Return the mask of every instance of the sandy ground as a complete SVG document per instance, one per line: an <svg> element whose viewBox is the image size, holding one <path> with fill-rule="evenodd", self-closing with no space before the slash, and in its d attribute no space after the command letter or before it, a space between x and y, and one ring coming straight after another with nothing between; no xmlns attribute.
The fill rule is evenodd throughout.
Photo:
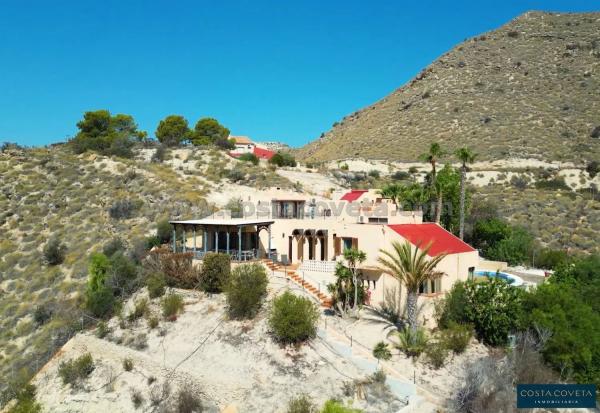
<svg viewBox="0 0 600 413"><path fill-rule="evenodd" d="M303 170L299 168L298 170L290 169L278 169L277 173L293 182L299 182L302 184L303 190L313 195L317 195L325 198L329 192L342 189L343 188L330 177L316 172L309 172L305 169Z"/></svg>
<svg viewBox="0 0 600 413"><path fill-rule="evenodd" d="M139 391L144 400L138 411L152 411L152 394L159 394L165 382L169 383L170 395L185 385L202 398L207 411L216 412L233 405L240 412L283 412L290 398L301 393L307 393L319 404L332 397L344 398L342 387L344 381L361 380L366 377L365 372L332 349L325 340L317 339L299 349L281 347L269 335L264 309L254 321L231 321L224 316L224 296L206 296L202 293L183 291L185 298L185 312L174 322L161 321L157 328L150 330L145 320L139 320L133 325L121 330L115 317L109 324L113 332L104 339L97 338L93 332L82 333L73 338L34 378L34 383L38 388L38 399L43 404L45 412L84 412L135 411L131 395L134 390ZM96 368L81 388L74 389L63 385L56 373L60 362L80 355L88 351L94 356ZM354 406L362 408L367 412L397 412L406 404L388 391L372 392L368 402L356 399ZM126 346L128 336L147 335L147 347L141 350ZM270 284L270 297L289 286L287 281L274 277ZM129 372L124 370L122 361L130 357L135 367ZM160 313L155 301L151 306L151 312ZM149 376L157 379L152 385L148 383ZM137 296L146 294L143 290Z"/></svg>

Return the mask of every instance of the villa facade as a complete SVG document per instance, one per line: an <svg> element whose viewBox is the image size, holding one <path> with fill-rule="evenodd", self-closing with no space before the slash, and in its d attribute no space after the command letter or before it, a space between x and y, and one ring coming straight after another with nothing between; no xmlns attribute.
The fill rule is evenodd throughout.
<svg viewBox="0 0 600 413"><path fill-rule="evenodd" d="M470 277L478 264L479 258L477 251L437 224L423 221L421 211L400 211L393 202L378 195L376 191L352 190L337 195L331 200L318 200L301 197L287 197L260 203L243 218L231 218L226 211L217 217L194 220L170 221L178 235L172 247L178 251L192 251L199 260L207 252L221 252L230 254L235 261L242 261L258 258L267 258L293 268L322 289L334 279L333 274L336 262L342 259L344 250L348 248L358 248L366 253L367 259L360 267L363 279L368 283L372 302L376 303L384 301L389 290L401 288L396 280L378 268L377 260L381 249L391 249L392 241L409 242L416 248L430 245L429 256L445 255L437 268L446 275L421 286L421 294L426 297L435 297L449 290L457 280L465 280Z"/></svg>

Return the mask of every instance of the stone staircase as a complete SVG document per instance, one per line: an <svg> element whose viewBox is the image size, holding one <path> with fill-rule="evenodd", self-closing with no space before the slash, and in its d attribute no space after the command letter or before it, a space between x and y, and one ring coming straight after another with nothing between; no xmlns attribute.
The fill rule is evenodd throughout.
<svg viewBox="0 0 600 413"><path fill-rule="evenodd" d="M291 266L286 266L272 261L268 259L263 259L262 262L269 270L286 274L287 277L303 288L317 298L323 307L328 308L332 308L332 303L331 298L322 292L319 291L314 285L307 281L302 279L302 276L298 275L295 268Z"/></svg>

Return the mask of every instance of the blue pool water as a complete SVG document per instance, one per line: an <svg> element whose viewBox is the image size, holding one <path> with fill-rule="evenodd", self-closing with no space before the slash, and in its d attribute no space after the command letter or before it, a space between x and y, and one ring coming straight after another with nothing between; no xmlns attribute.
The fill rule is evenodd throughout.
<svg viewBox="0 0 600 413"><path fill-rule="evenodd" d="M475 276L480 276L480 277L484 276L489 277L498 277L506 281L507 283L512 284L515 282L515 276L505 273L501 272L497 272L480 270L476 270L474 273Z"/></svg>

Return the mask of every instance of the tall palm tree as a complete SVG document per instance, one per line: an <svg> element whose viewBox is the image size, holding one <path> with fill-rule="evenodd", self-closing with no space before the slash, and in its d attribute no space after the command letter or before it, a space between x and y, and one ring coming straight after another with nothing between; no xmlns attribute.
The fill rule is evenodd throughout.
<svg viewBox="0 0 600 413"><path fill-rule="evenodd" d="M343 253L344 259L347 261L348 267L352 275L353 282L354 286L354 297L353 308L357 308L358 300L358 265L366 260L366 253L362 251L355 248L345 249Z"/></svg>
<svg viewBox="0 0 600 413"><path fill-rule="evenodd" d="M473 163L477 155L473 152L468 147L464 147L459 149L455 153L456 157L460 160L462 164L461 169L460 192L460 208L459 231L459 237L462 241L464 238L465 205L466 187L466 181L467 163Z"/></svg>
<svg viewBox="0 0 600 413"><path fill-rule="evenodd" d="M428 245L421 249L418 245L415 249L407 240L403 243L395 240L392 244L392 251L380 250L380 255L378 258L380 269L391 275L404 285L407 291L407 312L408 322L414 333L417 329L417 307L418 293L421 283L440 277L445 274L441 271L436 270L436 267L447 254L441 254L428 259L428 253L431 245Z"/></svg>
<svg viewBox="0 0 600 413"><path fill-rule="evenodd" d="M430 163L432 167L431 176L431 186L438 196L438 207L441 202L440 199L442 195L437 189L436 184L436 164L440 157L442 157L445 153L442 149L439 143L433 142L430 146L429 151L425 153L420 155L419 159L423 160ZM441 216L441 206L436 208L435 222L439 224Z"/></svg>

